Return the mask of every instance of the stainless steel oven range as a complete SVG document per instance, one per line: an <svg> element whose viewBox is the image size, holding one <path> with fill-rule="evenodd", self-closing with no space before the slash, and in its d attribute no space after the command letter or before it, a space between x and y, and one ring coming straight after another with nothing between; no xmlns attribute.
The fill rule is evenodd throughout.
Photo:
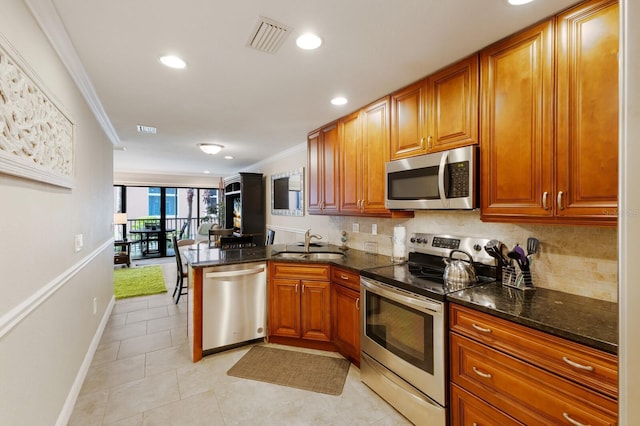
<svg viewBox="0 0 640 426"><path fill-rule="evenodd" d="M495 260L485 252L484 247L490 239L416 233L409 236L409 250L408 262L365 270L361 271L362 328L361 349L361 380L416 425L445 425L447 421L447 365L447 309L445 297L447 293L478 284L495 281L497 274ZM446 266L444 259L449 257L452 251L463 251L471 255L477 280L461 286L459 282L445 282L443 277ZM469 260L463 253L454 252L453 259Z"/></svg>

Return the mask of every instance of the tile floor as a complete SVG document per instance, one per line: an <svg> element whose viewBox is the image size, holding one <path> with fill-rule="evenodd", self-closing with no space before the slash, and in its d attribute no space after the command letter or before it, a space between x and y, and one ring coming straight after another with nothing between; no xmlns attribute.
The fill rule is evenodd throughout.
<svg viewBox="0 0 640 426"><path fill-rule="evenodd" d="M117 301L75 406L69 425L332 425L410 425L410 423L360 381L358 367L351 366L342 395L332 396L228 376L225 372L249 350L247 346L208 356L196 364L190 361L186 331L187 313L186 296L176 306L173 302L169 294L133 298ZM161 261L168 288L174 284L175 263ZM330 356L340 355L324 352Z"/></svg>

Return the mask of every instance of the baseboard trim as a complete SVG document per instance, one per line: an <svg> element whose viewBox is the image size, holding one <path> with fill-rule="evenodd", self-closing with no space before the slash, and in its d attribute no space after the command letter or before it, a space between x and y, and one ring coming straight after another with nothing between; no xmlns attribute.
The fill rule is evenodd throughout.
<svg viewBox="0 0 640 426"><path fill-rule="evenodd" d="M0 317L0 339L17 326L20 322L34 311L62 287L84 268L101 254L105 250L113 246L113 240L109 239L86 257L66 270L22 302Z"/></svg>
<svg viewBox="0 0 640 426"><path fill-rule="evenodd" d="M94 356L115 304L115 297L112 297L103 316L90 345L76 377L63 406L59 416L56 422L56 426L64 426L68 424L74 409L77 400Z"/></svg>

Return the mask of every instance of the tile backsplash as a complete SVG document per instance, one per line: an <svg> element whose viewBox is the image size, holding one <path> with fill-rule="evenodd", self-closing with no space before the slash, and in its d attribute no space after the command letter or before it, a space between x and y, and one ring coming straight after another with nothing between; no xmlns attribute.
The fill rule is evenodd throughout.
<svg viewBox="0 0 640 426"><path fill-rule="evenodd" d="M423 232L482 237L500 240L510 247L518 243L524 247L528 237L532 236L541 240L538 254L534 255L531 267L536 286L547 288L613 302L617 302L618 286L618 275L617 230L613 228L575 226L487 223L480 221L480 213L476 211L416 211L414 219L404 220L334 216L330 218L329 242L339 244L342 230L348 232L348 245L359 250L375 247L378 253L391 255L393 227L398 224L406 225L408 235L413 232ZM371 233L374 224L377 228L377 236ZM359 228L359 232L353 232L354 224Z"/></svg>

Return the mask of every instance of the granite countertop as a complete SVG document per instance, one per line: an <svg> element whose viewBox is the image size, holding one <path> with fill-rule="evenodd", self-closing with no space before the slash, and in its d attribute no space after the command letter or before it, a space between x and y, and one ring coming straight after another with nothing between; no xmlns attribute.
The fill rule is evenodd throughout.
<svg viewBox="0 0 640 426"><path fill-rule="evenodd" d="M323 263L343 267L359 273L363 269L372 268L391 264L391 257L383 255L375 254L353 249L340 250L339 246L329 244L310 247L309 253L320 252L327 252L344 253L344 257L340 259L322 260L298 259L280 259L276 255L281 252L287 252L304 253L304 248L297 245L287 245L283 244L250 248L221 250L216 248L209 248L207 244L190 245L184 252L186 261L194 268L201 268L269 260L276 261L307 263Z"/></svg>
<svg viewBox="0 0 640 426"><path fill-rule="evenodd" d="M448 294L446 300L523 325L613 354L618 354L618 308L616 303L604 301L537 287L534 291L524 291L504 286L499 283L492 283Z"/></svg>

